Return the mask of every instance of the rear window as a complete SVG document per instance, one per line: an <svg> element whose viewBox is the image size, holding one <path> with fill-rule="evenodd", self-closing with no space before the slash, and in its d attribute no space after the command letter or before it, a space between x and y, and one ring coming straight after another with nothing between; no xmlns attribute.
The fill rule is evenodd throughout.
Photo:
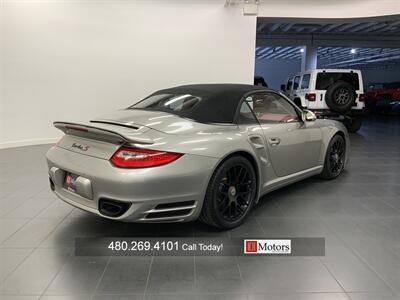
<svg viewBox="0 0 400 300"><path fill-rule="evenodd" d="M305 89L309 88L310 78L310 74L304 74L302 78L301 85L301 89Z"/></svg>
<svg viewBox="0 0 400 300"><path fill-rule="evenodd" d="M359 88L359 81L358 74L356 73L350 73L330 72L321 72L317 74L316 89L317 90L325 90L329 88L329 86L330 86L338 81L344 81L351 84L357 91Z"/></svg>
<svg viewBox="0 0 400 300"><path fill-rule="evenodd" d="M174 113L181 113L186 112L192 109L197 106L201 99L200 97L189 94L155 94L157 95L152 95L137 103L128 108L135 109L143 109L161 111L169 112Z"/></svg>

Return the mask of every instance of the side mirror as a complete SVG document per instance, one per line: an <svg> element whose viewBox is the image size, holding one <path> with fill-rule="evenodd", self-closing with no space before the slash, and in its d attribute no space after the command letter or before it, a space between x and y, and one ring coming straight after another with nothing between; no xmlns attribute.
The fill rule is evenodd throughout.
<svg viewBox="0 0 400 300"><path fill-rule="evenodd" d="M281 90L285 92L286 90L286 85L285 84L281 84L280 89Z"/></svg>
<svg viewBox="0 0 400 300"><path fill-rule="evenodd" d="M308 110L303 110L302 115L302 120L305 122L312 122L316 120L317 118L316 116L312 111Z"/></svg>

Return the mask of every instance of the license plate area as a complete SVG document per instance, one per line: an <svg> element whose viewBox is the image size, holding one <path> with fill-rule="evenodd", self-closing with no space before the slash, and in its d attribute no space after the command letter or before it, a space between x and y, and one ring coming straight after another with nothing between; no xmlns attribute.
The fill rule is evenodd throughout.
<svg viewBox="0 0 400 300"><path fill-rule="evenodd" d="M93 196L92 185L90 180L82 176L77 175L66 171L65 174L63 186L64 189L72 193L76 194L87 199L92 200Z"/></svg>
<svg viewBox="0 0 400 300"><path fill-rule="evenodd" d="M64 188L69 191L75 193L76 193L76 180L78 176L78 175L72 173L66 172L65 175L64 184Z"/></svg>

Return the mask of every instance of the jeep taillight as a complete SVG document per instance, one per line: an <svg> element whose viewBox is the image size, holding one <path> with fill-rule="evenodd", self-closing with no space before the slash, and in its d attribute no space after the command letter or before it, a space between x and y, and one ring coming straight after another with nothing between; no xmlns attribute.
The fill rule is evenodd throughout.
<svg viewBox="0 0 400 300"><path fill-rule="evenodd" d="M184 154L178 153L170 152L137 148L122 147L116 151L112 157L111 161L116 167L125 168L141 168L154 167L163 165L168 164L174 161L182 156Z"/></svg>
<svg viewBox="0 0 400 300"><path fill-rule="evenodd" d="M316 94L314 93L307 93L305 96L305 98L309 101L316 101Z"/></svg>
<svg viewBox="0 0 400 300"><path fill-rule="evenodd" d="M366 95L364 94L359 94L359 99L357 99L361 102L364 102L366 99Z"/></svg>

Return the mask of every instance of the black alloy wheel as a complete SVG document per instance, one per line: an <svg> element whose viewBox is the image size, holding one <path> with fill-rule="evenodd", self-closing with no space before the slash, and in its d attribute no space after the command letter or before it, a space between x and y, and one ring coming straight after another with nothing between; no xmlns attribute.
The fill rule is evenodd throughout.
<svg viewBox="0 0 400 300"><path fill-rule="evenodd" d="M346 156L346 147L344 138L340 135L335 135L330 142L328 146L325 161L323 172L321 174L322 177L326 179L332 179L340 175L344 168Z"/></svg>
<svg viewBox="0 0 400 300"><path fill-rule="evenodd" d="M245 166L237 165L232 167L225 172L225 176L220 180L217 196L219 214L226 220L230 222L238 219L245 213L251 204L252 194L252 184L254 180Z"/></svg>
<svg viewBox="0 0 400 300"><path fill-rule="evenodd" d="M251 163L245 158L241 156L234 156L229 158L219 166L212 176L208 187L201 214L200 219L207 224L221 228L227 229L235 227L241 224L251 209L252 205L255 201L257 193L257 181L254 169Z"/></svg>

